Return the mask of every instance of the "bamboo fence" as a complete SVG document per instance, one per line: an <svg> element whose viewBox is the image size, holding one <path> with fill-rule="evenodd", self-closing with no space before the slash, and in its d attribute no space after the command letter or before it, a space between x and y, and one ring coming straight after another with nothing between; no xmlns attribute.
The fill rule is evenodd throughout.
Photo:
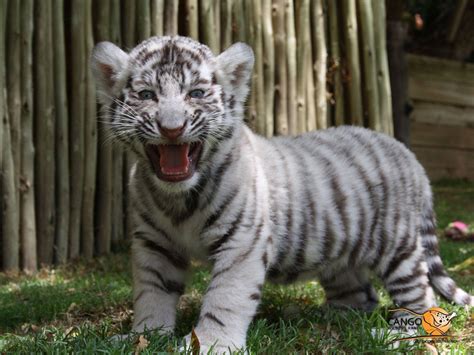
<svg viewBox="0 0 474 355"><path fill-rule="evenodd" d="M268 137L278 134L296 134L342 124L362 125L391 135L393 130L385 34L385 1L374 0L55 0L0 0L0 213L0 269L33 272L43 265L65 262L78 257L89 259L96 255L108 253L127 241L130 227L127 199L128 172L134 157L105 142L104 118L96 101L94 79L89 69L89 56L95 43L108 39L127 50L152 35L186 35L207 44L216 54L237 41L247 42L254 48L256 59L252 82L252 92L247 104L246 121L257 132Z"/></svg>

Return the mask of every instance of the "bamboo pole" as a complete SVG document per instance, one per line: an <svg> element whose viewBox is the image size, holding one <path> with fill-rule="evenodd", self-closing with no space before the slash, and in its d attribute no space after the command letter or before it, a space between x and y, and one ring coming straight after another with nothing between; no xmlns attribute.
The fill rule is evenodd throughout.
<svg viewBox="0 0 474 355"><path fill-rule="evenodd" d="M216 21L216 9L214 0L200 0L200 18L202 18L202 23L205 24L201 27L202 37L202 42L209 46L214 54L218 54L220 49L220 43L218 31L218 27Z"/></svg>
<svg viewBox="0 0 474 355"><path fill-rule="evenodd" d="M162 36L164 28L164 0L151 0L151 36ZM196 32L197 30L197 23L196 24ZM197 21L197 15L195 20Z"/></svg>
<svg viewBox="0 0 474 355"><path fill-rule="evenodd" d="M363 126L363 116L362 105L361 84L360 71L359 48L357 23L356 12L356 5L355 0L346 0L342 2L343 6L344 30L344 39L346 50L345 57L347 62L348 80L348 96L349 106L347 112L350 124Z"/></svg>
<svg viewBox="0 0 474 355"><path fill-rule="evenodd" d="M326 121L327 127L334 126L334 120L332 119L333 115L333 107L330 100L331 96L329 89L330 81L330 73L328 68L329 54L330 56L329 49L330 42L329 31L329 22L327 19L327 2L323 1L323 10L325 14L324 29L324 37L326 45L326 69L325 67L326 73L326 88L325 86L326 94Z"/></svg>
<svg viewBox="0 0 474 355"><path fill-rule="evenodd" d="M19 189L20 167L21 145L21 82L19 79L21 75L21 64L18 59L21 58L21 43L20 39L21 25L21 15L20 10L21 4L21 0L10 0L8 4L7 29L6 65L8 69L6 73L7 85L7 95L9 115L11 147L13 156L14 178L15 187L14 191L17 201L17 205L19 205Z"/></svg>
<svg viewBox="0 0 474 355"><path fill-rule="evenodd" d="M84 160L84 179L83 198L81 218L81 253L85 259L92 259L94 252L94 202L96 182L97 146L96 95L95 82L91 71L89 68L86 73L85 106L84 129L84 155L88 158ZM86 57L89 58L94 45L92 15L92 0L86 0L85 5L85 35Z"/></svg>
<svg viewBox="0 0 474 355"><path fill-rule="evenodd" d="M316 114L317 126L318 129L324 129L328 127L327 114L327 98L326 85L327 63L327 51L325 33L325 28L323 4L323 0L313 0L312 13L313 24L312 28L313 30L312 36L313 40L313 51L315 54L314 66L313 66L315 82L314 82Z"/></svg>
<svg viewBox="0 0 474 355"><path fill-rule="evenodd" d="M221 49L220 45L221 41L221 0L213 0L212 7L213 7L214 19L214 25L216 41L216 46L217 52L215 53L220 53Z"/></svg>
<svg viewBox="0 0 474 355"><path fill-rule="evenodd" d="M6 1L0 2L0 88L4 88L6 84L5 71L5 45L6 25L6 21L8 0L4 0ZM2 188L2 181L3 161L3 142L4 126L5 117L7 117L6 101L5 90L2 89L0 92L0 195ZM0 202L0 230L2 227L3 207ZM0 245L1 247L3 233L0 237Z"/></svg>
<svg viewBox="0 0 474 355"><path fill-rule="evenodd" d="M82 0L73 0L71 4L71 9L73 16L71 31L71 67L75 69L71 73L70 119L69 134L70 169L72 173L70 177L70 216L69 239L69 257L74 258L78 257L80 252L82 199L84 182L84 167L85 149L84 145L85 93L86 58L84 34L85 5Z"/></svg>
<svg viewBox="0 0 474 355"><path fill-rule="evenodd" d="M6 84L5 71L5 48L6 26L6 20L8 7L8 0L4 0L6 1L0 2L0 87L4 88ZM0 195L2 188L2 184L3 154L3 137L4 121L7 116L7 109L5 108L6 102L5 90L2 89L0 92ZM2 219L3 209L0 208L0 228L2 228ZM2 240L2 234L0 237L0 247Z"/></svg>
<svg viewBox="0 0 474 355"><path fill-rule="evenodd" d="M256 99L257 95L256 84L256 78L255 65L252 72L252 77L250 83L251 87L248 98L245 113L245 120L248 126L254 131L258 132L257 121L257 115ZM248 11L246 12L247 26L247 31L248 37L247 44L252 47L254 46L255 38L254 32L255 32L253 16L253 7L252 0L244 0L244 8Z"/></svg>
<svg viewBox="0 0 474 355"><path fill-rule="evenodd" d="M11 129L8 104L9 99L6 97L7 91L5 88L8 80L5 76L5 55L7 58L7 63L9 63L7 51L8 46L5 46L5 33L7 38L11 36L10 32L16 28L10 24L5 27L6 18L4 14L8 11L8 15L12 14L7 8L8 5L15 7L17 4L14 2L10 3L4 2L2 5L2 13L0 14L2 18L1 29L0 51L1 79L2 96L0 108L3 110L1 119L5 122L3 126L2 173L1 200L2 222L2 234L4 237L2 241L2 261L3 269L9 271L14 270L18 270L19 266L19 214L17 203L17 197L15 183L15 174L14 159L11 142Z"/></svg>
<svg viewBox="0 0 474 355"><path fill-rule="evenodd" d="M137 33L140 40L144 40L149 38L151 33L150 5L150 0L140 0L136 2L137 7L136 11L137 19ZM110 36L108 35L104 38L109 38ZM102 7L105 9L107 6Z"/></svg>
<svg viewBox="0 0 474 355"><path fill-rule="evenodd" d="M5 237L3 240L3 269L9 271L19 269L19 212L17 204L17 197L15 188L15 173L12 148L11 143L11 130L8 113L4 112L5 117L3 131L3 145L2 190L1 202L2 212L2 233ZM8 110L5 97L4 111Z"/></svg>
<svg viewBox="0 0 474 355"><path fill-rule="evenodd" d="M307 131L312 131L317 129L317 121L315 103L315 88L314 77L313 48L311 28L311 23L312 11L311 0L310 0L309 5L309 10L307 14L305 14L308 18L308 26L304 28L305 33L304 35L306 39L305 40L307 44L306 55L307 55L305 72L306 70L306 127Z"/></svg>
<svg viewBox="0 0 474 355"><path fill-rule="evenodd" d="M120 0L110 0L110 41L121 47L122 42L121 25L121 4ZM150 29L151 27L151 17L150 19ZM149 14L150 13L150 9L148 9ZM87 42L87 35L85 41ZM87 23L84 24L87 26ZM87 7L86 10L87 13Z"/></svg>
<svg viewBox="0 0 474 355"><path fill-rule="evenodd" d="M368 122L370 128L380 132L382 129L379 111L379 97L377 81L377 73L374 32L374 23L371 0L358 0L357 2L360 21L361 34L364 80L364 91L365 97L364 101L367 106Z"/></svg>
<svg viewBox="0 0 474 355"><path fill-rule="evenodd" d="M379 109L383 132L393 136L393 117L391 101L391 92L389 72L387 51L386 34L386 20L385 1L373 1L374 22L375 36L375 51L377 70L377 84L379 95Z"/></svg>
<svg viewBox="0 0 474 355"><path fill-rule="evenodd" d="M233 27L232 18L232 14L233 0L223 0L221 3L221 27L222 31L221 36L221 50L224 50L231 46L232 42L232 35Z"/></svg>
<svg viewBox="0 0 474 355"><path fill-rule="evenodd" d="M53 40L54 64L55 106L56 122L55 133L56 147L55 152L56 174L56 185L57 189L56 200L56 210L61 212L57 214L55 233L55 261L61 264L66 262L68 258L69 218L70 209L69 186L69 180L70 176L69 167L69 158L68 154L69 150L68 131L69 127L68 120L68 104L67 99L65 51L64 28L63 10L64 6L63 0L53 0Z"/></svg>
<svg viewBox="0 0 474 355"><path fill-rule="evenodd" d="M285 5L285 16L286 46L286 52L287 80L286 78L287 86L288 134L292 135L296 135L298 131L297 118L297 98L296 94L297 72L296 47L295 22L294 5L293 0L286 0Z"/></svg>
<svg viewBox="0 0 474 355"><path fill-rule="evenodd" d="M274 133L274 71L275 66L274 49L274 43L272 19L272 4L271 0L263 0L262 9L262 13L263 21L262 25L263 41L263 67L264 83L265 121L265 135L270 138Z"/></svg>
<svg viewBox="0 0 474 355"><path fill-rule="evenodd" d="M253 74L253 83L255 99L254 99L256 115L256 126L258 134L266 135L265 105L263 67L263 48L262 25L262 10L261 1L252 1L252 19L254 30L253 36L254 40L252 45L255 57L255 61Z"/></svg>
<svg viewBox="0 0 474 355"><path fill-rule="evenodd" d="M234 31L233 42L247 42L247 33L246 22L244 2L243 0L235 0L232 5L233 5L232 11L233 13L233 23L235 27ZM271 22L271 11L269 19ZM268 0L263 0L264 4ZM271 0L270 5L271 7Z"/></svg>
<svg viewBox="0 0 474 355"><path fill-rule="evenodd" d="M122 24L123 33L122 34L123 43L125 47L131 49L136 44L136 31L135 16L136 8L134 0L124 0L123 4L122 13L128 15L121 18L126 20ZM125 168L123 174L124 185L123 187L125 203L124 205L125 223L125 232L127 237L132 235L132 219L129 202L129 173L134 162L133 154L127 152L125 155ZM164 24L162 24L163 29Z"/></svg>
<svg viewBox="0 0 474 355"><path fill-rule="evenodd" d="M275 133L279 135L288 135L287 100L287 81L286 65L285 20L285 0L274 0L272 14L273 19L272 23L275 30L274 34L275 52L275 96L274 100L275 104L274 110L275 116Z"/></svg>
<svg viewBox="0 0 474 355"><path fill-rule="evenodd" d="M306 30L309 26L309 0L302 0L298 3L297 14L298 25L297 38L297 106L298 128L298 133L303 133L307 131L306 113L307 109L306 104L306 97L307 79L308 75L306 71L308 66L307 64L308 56L307 52L308 48L309 38L307 38L307 32Z"/></svg>
<svg viewBox="0 0 474 355"><path fill-rule="evenodd" d="M104 144L107 126L99 122L98 135L98 164L96 194L96 245L98 254L105 254L110 252L111 245L112 219L112 207L113 179L112 175L113 167L113 163L112 148L111 144ZM110 39L110 1L101 0L97 8L97 16L94 20L96 27L97 41L102 41ZM139 36L149 35L150 27L149 21L140 21L142 9L137 8L137 32ZM149 5L149 1L145 2Z"/></svg>
<svg viewBox="0 0 474 355"><path fill-rule="evenodd" d="M123 217L123 169L124 155L122 147L119 145L115 145L112 147L113 171L113 176L112 215L112 236L111 234L112 245L117 245L119 241L123 239L125 223ZM119 46L121 45L120 26L120 0L111 0L110 19L110 35L111 41ZM92 79L90 76L90 71L88 71L88 82L87 86L93 85ZM87 57L90 58L90 51L88 51ZM87 46L88 50L92 50L92 47ZM88 96L85 100L89 100Z"/></svg>
<svg viewBox="0 0 474 355"><path fill-rule="evenodd" d="M135 0L123 0L122 6L122 12L125 16L122 16L122 37L124 45L128 49L132 49L136 44L136 7Z"/></svg>
<svg viewBox="0 0 474 355"><path fill-rule="evenodd" d="M330 48L331 60L330 71L332 75L332 99L334 103L334 121L337 126L344 124L344 90L342 82L342 64L340 50L340 40L338 14L338 1L328 1L329 28Z"/></svg>
<svg viewBox="0 0 474 355"><path fill-rule="evenodd" d="M51 0L35 2L35 50L34 54L35 112L35 138L36 155L35 160L35 202L37 229L38 263L52 264L53 259L53 248L55 232L55 144L54 91L53 82L54 84L52 45L52 4ZM80 130L74 131L75 135L81 135Z"/></svg>
<svg viewBox="0 0 474 355"><path fill-rule="evenodd" d="M164 30L164 34L172 36L178 34L178 20L179 12L178 14L179 6L179 0L165 0L165 7Z"/></svg>

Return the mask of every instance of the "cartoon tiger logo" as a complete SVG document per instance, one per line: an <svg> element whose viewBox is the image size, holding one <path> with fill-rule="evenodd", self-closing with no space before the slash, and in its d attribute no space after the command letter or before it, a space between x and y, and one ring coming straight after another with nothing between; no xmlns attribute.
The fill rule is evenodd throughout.
<svg viewBox="0 0 474 355"><path fill-rule="evenodd" d="M447 332L451 326L451 320L457 315L455 311L450 313L443 309L438 307L432 307L425 312L421 314L405 308L401 308L390 310L392 312L402 311L403 312L409 313L421 319L420 323L416 322L414 323L422 326L426 333L430 336L446 336ZM409 318L405 323L409 323Z"/></svg>

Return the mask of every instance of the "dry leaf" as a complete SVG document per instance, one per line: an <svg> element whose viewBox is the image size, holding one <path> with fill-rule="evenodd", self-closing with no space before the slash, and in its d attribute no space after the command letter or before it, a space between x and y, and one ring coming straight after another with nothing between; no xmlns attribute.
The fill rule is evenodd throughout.
<svg viewBox="0 0 474 355"><path fill-rule="evenodd" d="M200 353L200 343L198 338L193 327L191 334L191 343L190 345L192 350L192 354L195 355L199 355Z"/></svg>
<svg viewBox="0 0 474 355"><path fill-rule="evenodd" d="M71 303L67 310L67 313L71 313L73 311L77 308L77 304L73 302L74 303Z"/></svg>
<svg viewBox="0 0 474 355"><path fill-rule="evenodd" d="M149 341L142 335L140 335L138 341L135 351L135 355L139 354L140 352L148 347L149 343Z"/></svg>
<svg viewBox="0 0 474 355"><path fill-rule="evenodd" d="M79 333L76 327L74 326L72 326L68 328L65 332L65 336L68 337L70 336L73 337L77 336Z"/></svg>
<svg viewBox="0 0 474 355"><path fill-rule="evenodd" d="M429 354L438 355L438 351L437 351L436 347L428 343L425 343L425 347L427 348L427 351Z"/></svg>

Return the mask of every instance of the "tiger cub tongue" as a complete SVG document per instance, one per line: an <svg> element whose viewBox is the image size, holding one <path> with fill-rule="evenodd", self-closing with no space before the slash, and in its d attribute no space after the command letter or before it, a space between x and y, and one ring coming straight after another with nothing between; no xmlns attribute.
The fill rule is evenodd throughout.
<svg viewBox="0 0 474 355"><path fill-rule="evenodd" d="M189 149L189 144L182 144L178 145L159 145L158 147L160 155L160 166L161 172L165 175L178 175L187 174L189 169L190 162L188 157Z"/></svg>

